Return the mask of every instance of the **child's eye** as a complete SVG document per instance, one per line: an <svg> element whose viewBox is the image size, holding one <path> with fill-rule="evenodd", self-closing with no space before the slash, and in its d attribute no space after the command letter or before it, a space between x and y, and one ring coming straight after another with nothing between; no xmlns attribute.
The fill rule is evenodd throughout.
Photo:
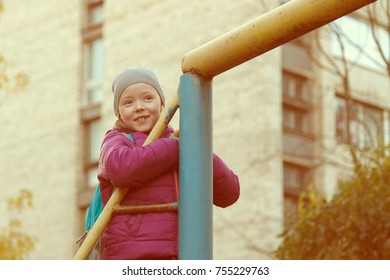
<svg viewBox="0 0 390 280"><path fill-rule="evenodd" d="M145 99L145 100L149 101L153 99L154 98L150 96L146 96Z"/></svg>

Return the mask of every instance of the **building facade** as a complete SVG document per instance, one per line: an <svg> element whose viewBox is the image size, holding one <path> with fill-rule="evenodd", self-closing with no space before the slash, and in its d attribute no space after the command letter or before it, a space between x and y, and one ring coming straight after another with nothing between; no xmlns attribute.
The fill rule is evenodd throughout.
<svg viewBox="0 0 390 280"><path fill-rule="evenodd" d="M0 92L0 112L1 138L0 144L1 204L4 213L4 199L15 196L22 187L33 192L34 208L23 216L23 229L37 239L35 251L30 255L29 259L71 259L77 250L76 240L84 231L84 222L87 208L97 182L96 176L100 144L106 131L111 128L115 120L113 112L111 84L115 76L127 66L142 65L153 69L159 77L168 100L176 91L181 73L181 60L187 52L282 4L277 1L230 1L226 0L212 1L159 1L91 0L46 2L42 0L4 0L4 12L0 15L0 51L6 59L11 70L29 75L29 83L22 91L14 93ZM214 208L214 259L272 259L272 253L281 241L278 235L282 232L288 216L295 213L299 193L312 182L329 198L338 182L346 176L348 168L343 168L345 149L345 93L339 77L325 70L326 65L330 63L314 42L319 41L337 65L342 60L330 28L324 28L271 51L214 78L213 83L213 148L239 176L241 185L241 197L235 205L225 209ZM358 60L350 74L353 96L356 106L354 141L360 146L372 145L368 136L381 137L389 143L390 77L380 65L372 65L371 61ZM361 12L339 24L344 27L364 33L365 14ZM178 129L179 113L170 123ZM361 119L365 119L369 125L359 125Z"/></svg>

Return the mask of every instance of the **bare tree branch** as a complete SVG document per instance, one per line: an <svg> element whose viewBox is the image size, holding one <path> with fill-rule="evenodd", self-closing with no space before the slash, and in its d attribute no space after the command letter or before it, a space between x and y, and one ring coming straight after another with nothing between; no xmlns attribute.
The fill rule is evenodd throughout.
<svg viewBox="0 0 390 280"><path fill-rule="evenodd" d="M377 23L375 16L375 12L376 6L372 5L367 7L367 12L370 25L371 34L373 38L376 45L376 47L383 61L386 66L386 69L389 76L390 74L390 38L388 41L389 44L387 49L389 52L389 57L386 57L386 55L377 34L377 28L380 28ZM387 3L387 11L386 15L387 21L387 31L390 35L390 5L388 1ZM386 7L384 10L386 11Z"/></svg>

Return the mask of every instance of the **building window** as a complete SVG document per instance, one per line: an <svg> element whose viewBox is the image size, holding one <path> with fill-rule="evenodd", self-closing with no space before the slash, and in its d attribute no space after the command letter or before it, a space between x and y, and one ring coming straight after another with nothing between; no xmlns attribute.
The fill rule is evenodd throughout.
<svg viewBox="0 0 390 280"><path fill-rule="evenodd" d="M89 0L88 2L87 0L88 21L88 25L89 27L93 26L97 26L102 24L104 19L104 12L103 5L103 1Z"/></svg>
<svg viewBox="0 0 390 280"><path fill-rule="evenodd" d="M303 101L310 101L310 98L308 90L308 83L307 78L298 75L285 71L283 74L283 96L289 97L292 98Z"/></svg>
<svg viewBox="0 0 390 280"><path fill-rule="evenodd" d="M286 106L283 110L283 123L285 128L288 129L297 131L305 133L310 132L310 118L306 111L297 109L298 108L288 107Z"/></svg>
<svg viewBox="0 0 390 280"><path fill-rule="evenodd" d="M104 134L101 123L101 106L104 96L103 92L104 68L104 41L103 37L104 9L103 1L95 0L84 0L84 19L81 31L84 51L83 56L83 76L82 89L81 122L83 130L83 150L84 154L83 159L84 172L83 189L95 188L97 184L97 172L100 147Z"/></svg>
<svg viewBox="0 0 390 280"><path fill-rule="evenodd" d="M285 131L291 132L303 135L312 135L312 122L311 103L309 89L309 84L307 79L301 76L285 71L283 73L283 127Z"/></svg>
<svg viewBox="0 0 390 280"><path fill-rule="evenodd" d="M310 168L302 165L302 157L308 161L312 155L312 144L314 139L313 126L312 100L311 96L309 79L304 76L291 71L283 70L282 76L283 88L283 136L284 166L283 170L284 200L284 208L285 226L290 221L295 219L297 212L297 207L300 193L305 190L307 186L312 180L312 173Z"/></svg>
<svg viewBox="0 0 390 280"><path fill-rule="evenodd" d="M101 102L103 98L103 86L104 64L104 44L102 31L103 25L103 18L104 14L103 5L103 1L98 1L88 0L86 3L86 15L85 26L82 30L84 50L84 72L83 95L83 106L89 106Z"/></svg>
<svg viewBox="0 0 390 280"><path fill-rule="evenodd" d="M384 144L386 145L390 144L390 112L388 111L384 111Z"/></svg>
<svg viewBox="0 0 390 280"><path fill-rule="evenodd" d="M89 105L99 103L103 100L103 89L104 59L103 38L99 38L87 43L85 47L87 55L86 60L86 64L85 71L86 69L85 78L85 84L83 97L84 105Z"/></svg>
<svg viewBox="0 0 390 280"><path fill-rule="evenodd" d="M390 39L389 32L378 25L375 26L375 39L372 35L372 26L364 21L348 16L339 19L333 24L332 41L332 52L335 57L344 57L349 61L373 69L387 72L387 67L378 49L379 46L382 50L386 50L390 44Z"/></svg>
<svg viewBox="0 0 390 280"><path fill-rule="evenodd" d="M378 142L384 140L384 133L386 122L384 122L384 113L382 109L366 104L354 101L350 110L349 127L351 144L362 148L376 146ZM346 99L341 96L336 96L335 103L336 119L336 138L338 143L343 144L347 143L347 125L348 127L347 118L347 104Z"/></svg>
<svg viewBox="0 0 390 280"><path fill-rule="evenodd" d="M297 208L299 196L307 187L312 181L312 173L310 168L288 162L284 162L283 169L284 198L284 215L286 223L290 219L295 217L297 212Z"/></svg>
<svg viewBox="0 0 390 280"><path fill-rule="evenodd" d="M87 150L85 155L86 157L85 161L86 179L86 186L93 188L95 188L98 182L97 179L98 159L99 161L100 148L103 138L101 124L101 119L96 119L85 124L86 132L86 136Z"/></svg>

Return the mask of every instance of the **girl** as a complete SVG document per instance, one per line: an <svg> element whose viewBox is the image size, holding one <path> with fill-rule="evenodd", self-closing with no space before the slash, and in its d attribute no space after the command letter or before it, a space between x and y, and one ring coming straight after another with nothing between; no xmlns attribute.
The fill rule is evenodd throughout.
<svg viewBox="0 0 390 280"><path fill-rule="evenodd" d="M173 130L170 126L165 130L161 138L143 147L143 144L157 121L164 106L165 101L163 92L157 78L153 72L143 67L132 67L126 69L117 76L113 83L112 89L114 94L114 110L117 120L113 129L108 131L102 144L100 157L98 178L100 184L103 206L107 203L115 187L130 189L120 204L125 205L139 205L171 203L178 200L177 176L179 159L179 143L177 138L172 136ZM178 212L154 212L150 213L117 215L112 217L103 234L104 251L103 259L178 259ZM213 155L213 186L214 204L220 207L226 207L236 202L239 196L239 183L238 178L217 155ZM131 135L130 139L127 134Z"/></svg>

